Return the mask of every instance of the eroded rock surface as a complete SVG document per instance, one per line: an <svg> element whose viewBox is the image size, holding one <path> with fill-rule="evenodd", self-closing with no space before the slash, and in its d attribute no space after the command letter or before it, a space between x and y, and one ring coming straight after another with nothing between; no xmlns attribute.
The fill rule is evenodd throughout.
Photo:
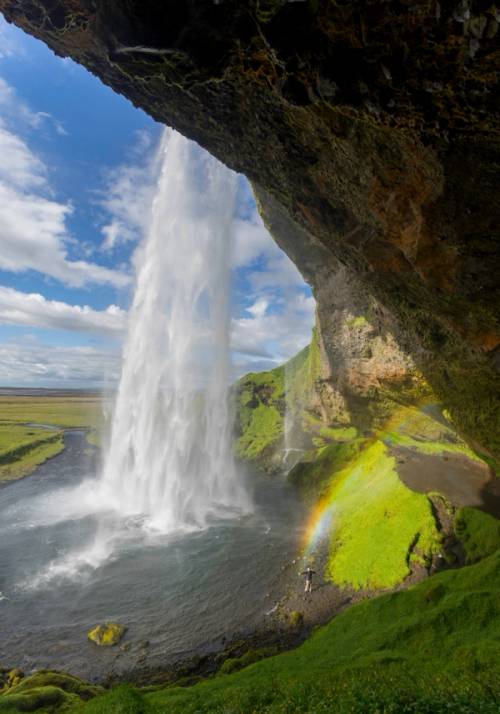
<svg viewBox="0 0 500 714"><path fill-rule="evenodd" d="M397 343L410 354L465 434L490 453L500 453L498 426L500 422L498 250L498 176L500 149L497 95L499 11L489 0L460 0L448 3L424 0L377 0L336 3L325 0L290 2L283 0L189 0L185 2L142 0L0 0L5 17L43 40L59 54L71 56L161 122L169 123L258 184L264 212L271 204L309 237L297 247L285 235L281 243L308 277L312 242L326 256L321 270L311 278L320 302L320 322L329 319L321 298L335 288L332 279L339 269L379 305Z"/></svg>

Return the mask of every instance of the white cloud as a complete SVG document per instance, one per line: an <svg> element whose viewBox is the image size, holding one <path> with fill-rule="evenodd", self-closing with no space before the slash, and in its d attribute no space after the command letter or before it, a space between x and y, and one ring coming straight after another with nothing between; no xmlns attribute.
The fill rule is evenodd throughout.
<svg viewBox="0 0 500 714"><path fill-rule="evenodd" d="M275 242L264 225L255 205L246 220L241 218L236 221L233 257L233 265L238 271L246 288L239 291L250 304L243 308L243 314L232 320L231 342L235 355L233 362L238 376L249 370L268 369L289 359L310 342L315 310L315 302L297 268ZM246 206L251 205L252 199L247 183Z"/></svg>
<svg viewBox="0 0 500 714"><path fill-rule="evenodd" d="M246 308L246 311L252 315L255 318L264 316L269 306L269 302L264 298L258 298L251 306Z"/></svg>
<svg viewBox="0 0 500 714"><path fill-rule="evenodd" d="M2 15L0 13L0 60L10 57L23 55L25 53L16 37L16 31L13 26L6 22Z"/></svg>
<svg viewBox="0 0 500 714"><path fill-rule="evenodd" d="M243 219L239 218L235 221L234 230L234 242L232 259L233 267L238 268L249 266L256 260L263 256L270 258L274 256L278 256L281 252L278 246L270 236L261 219L256 207L248 219Z"/></svg>
<svg viewBox="0 0 500 714"><path fill-rule="evenodd" d="M158 167L155 157L150 155L151 139L149 132L137 132L137 143L132 153L137 163L133 164L124 164L107 172L105 189L101 192L103 196L98 203L106 211L108 220L101 228L101 232L104 238L101 248L105 251L111 251L118 245L132 241L137 241L147 232L151 214L150 210L154 195Z"/></svg>
<svg viewBox="0 0 500 714"><path fill-rule="evenodd" d="M38 130L44 125L51 126L59 135L68 135L62 123L53 117L50 113L41 111L33 112L27 104L20 99L14 88L9 85L1 76L0 79L0 106L4 120L8 120L18 126L23 125L31 129Z"/></svg>
<svg viewBox="0 0 500 714"><path fill-rule="evenodd" d="M121 362L119 353L85 346L69 347L44 345L34 339L0 344L0 384L7 386L32 385L39 387L49 386L68 387L99 386L116 382L119 376Z"/></svg>
<svg viewBox="0 0 500 714"><path fill-rule="evenodd" d="M253 361L265 359L276 366L292 357L310 342L312 326L314 322L315 301L313 297L298 293L285 300L276 300L272 303L261 297L247 310L253 316L236 318L232 321L231 340L231 348L238 353L239 373L249 369L254 370ZM274 304L274 311L269 310L269 304Z"/></svg>
<svg viewBox="0 0 500 714"><path fill-rule="evenodd" d="M109 306L106 310L99 311L86 306L70 305L64 302L49 300L37 293L24 293L14 289L0 286L0 324L4 324L97 333L108 335L118 335L124 331L126 324L126 312L114 305Z"/></svg>
<svg viewBox="0 0 500 714"><path fill-rule="evenodd" d="M48 182L46 166L31 150L23 139L8 130L0 124L0 154L2 158L0 165L0 268L14 272L34 270L57 279L68 285L78 287L91 283L110 284L116 287L126 287L130 282L130 277L125 273L82 260L70 260L66 246L72 240L65 222L72 211L71 205L55 201L50 196L51 188Z"/></svg>
<svg viewBox="0 0 500 714"><path fill-rule="evenodd" d="M4 184L9 183L12 187L21 188L28 190L35 188L46 186L47 181L46 176L46 170L42 161L32 153L26 144L22 139L8 131L0 125L0 154L2 157L0 164L0 181Z"/></svg>

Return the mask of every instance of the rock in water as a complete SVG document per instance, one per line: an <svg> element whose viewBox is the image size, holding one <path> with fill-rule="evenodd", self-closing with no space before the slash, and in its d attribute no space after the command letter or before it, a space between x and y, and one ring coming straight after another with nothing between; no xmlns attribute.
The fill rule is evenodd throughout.
<svg viewBox="0 0 500 714"><path fill-rule="evenodd" d="M107 623L98 625L92 629L87 633L88 639L100 646L113 646L119 643L126 632L127 628L119 623Z"/></svg>

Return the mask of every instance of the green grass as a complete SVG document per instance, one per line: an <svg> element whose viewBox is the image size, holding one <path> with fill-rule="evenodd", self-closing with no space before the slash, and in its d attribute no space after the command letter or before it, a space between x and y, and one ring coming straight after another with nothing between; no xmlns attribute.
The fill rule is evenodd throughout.
<svg viewBox="0 0 500 714"><path fill-rule="evenodd" d="M285 407L284 398L284 368L281 367L271 371L259 373L251 373L240 379L236 386L237 416L239 434L236 444L236 453L239 458L247 460L264 460L268 457L272 457L273 450L279 443L283 435L284 411Z"/></svg>
<svg viewBox="0 0 500 714"><path fill-rule="evenodd" d="M354 426L344 427L328 427L324 426L320 428L320 436L327 440L334 441L350 441L355 440L358 434L357 430Z"/></svg>
<svg viewBox="0 0 500 714"><path fill-rule="evenodd" d="M64 447L63 435L62 431L56 431L14 424L0 423L0 482L18 479L30 473L43 462L59 453Z"/></svg>
<svg viewBox="0 0 500 714"><path fill-rule="evenodd" d="M388 430L381 436L388 445L401 446L427 454L453 453L460 454L472 460L484 463L484 459L478 455L460 438L450 425L437 420L415 407L407 407L397 410L397 424L389 426Z"/></svg>
<svg viewBox="0 0 500 714"><path fill-rule="evenodd" d="M305 431L318 432L321 425L312 422L306 410L313 394L314 384L320 373L320 348L316 330L313 330L312 342L284 365L270 371L248 374L239 380L235 387L238 430L236 448L237 456L244 460L256 461L266 469L280 459L283 446L285 411L287 411L291 419L297 421Z"/></svg>
<svg viewBox="0 0 500 714"><path fill-rule="evenodd" d="M328 563L325 575L338 585L359 588L378 589L392 587L403 581L410 572L413 563L424 563L440 546L440 539L428 497L406 488L397 474L395 459L388 454L387 448L381 441L356 439L352 442L334 443L319 450L310 463L300 463L289 473L289 479L316 505L317 521L329 519L330 542Z"/></svg>
<svg viewBox="0 0 500 714"><path fill-rule="evenodd" d="M63 431L57 429L53 430L44 429L30 424L44 424L56 427L79 428L100 427L102 420L102 401L94 397L77 396L61 397L43 397L5 396L0 398L0 481L14 480L30 474L43 462L59 453L64 449Z"/></svg>
<svg viewBox="0 0 500 714"><path fill-rule="evenodd" d="M297 649L261 661L233 674L215 676L189 688L167 687L145 693L123 686L106 695L95 698L77 710L89 714L113 714L118 712L162 714L290 714L294 712L368 714L440 714L446 712L469 714L497 712L500 688L500 556L498 552L473 566L441 573L408 590L363 601L340 614Z"/></svg>
<svg viewBox="0 0 500 714"><path fill-rule="evenodd" d="M413 561L422 562L439 549L440 539L428 498L407 488L399 479L394 458L390 457L383 442L377 441L365 448L355 460L339 473L335 475L328 498L333 517L331 531L330 554L325 575L339 585L373 589L393 587L401 582L409 575Z"/></svg>
<svg viewBox="0 0 500 714"><path fill-rule="evenodd" d="M473 508L463 508L458 511L455 520L455 532L465 548L467 563L474 563L488 556L500 548L500 521L492 516Z"/></svg>
<svg viewBox="0 0 500 714"><path fill-rule="evenodd" d="M288 480L298 488L308 501L317 501L326 497L330 490L332 477L339 471L353 461L359 454L367 442L362 439L356 439L351 441L334 443L322 447L310 454L311 460L299 462L288 474Z"/></svg>
<svg viewBox="0 0 500 714"><path fill-rule="evenodd" d="M285 364L286 405L291 414L299 413L307 407L312 397L315 381L319 377L321 361L320 354L319 340L316 328L313 329L311 343Z"/></svg>
<svg viewBox="0 0 500 714"><path fill-rule="evenodd" d="M95 397L76 396L72 397L43 397L5 396L0 398L0 422L27 423L37 423L71 428L80 427L94 427L102 422L102 401Z"/></svg>

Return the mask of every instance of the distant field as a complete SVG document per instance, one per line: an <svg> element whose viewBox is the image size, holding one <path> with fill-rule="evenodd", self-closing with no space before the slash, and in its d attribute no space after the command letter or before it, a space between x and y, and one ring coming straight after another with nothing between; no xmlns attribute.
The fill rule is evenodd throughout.
<svg viewBox="0 0 500 714"><path fill-rule="evenodd" d="M100 398L83 396L69 397L50 397L0 396L0 425L4 422L19 423L34 423L71 428L80 427L88 428L101 426L102 420L102 402Z"/></svg>
<svg viewBox="0 0 500 714"><path fill-rule="evenodd" d="M0 481L14 480L33 472L39 465L64 449L63 428L80 428L91 429L96 441L103 422L102 400L96 396L75 395L55 396L18 396L9 394L0 396ZM46 425L56 428L47 429L38 425Z"/></svg>

